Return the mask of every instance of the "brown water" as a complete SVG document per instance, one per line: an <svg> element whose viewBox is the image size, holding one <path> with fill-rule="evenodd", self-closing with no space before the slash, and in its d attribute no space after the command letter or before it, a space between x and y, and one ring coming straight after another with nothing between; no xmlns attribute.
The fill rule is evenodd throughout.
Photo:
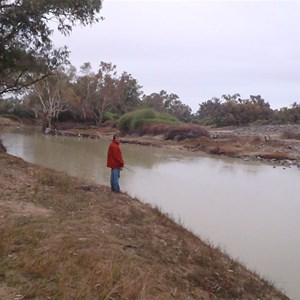
<svg viewBox="0 0 300 300"><path fill-rule="evenodd" d="M282 288L291 299L300 299L300 231L300 170L293 168L286 169L231 159L220 159L183 152L131 145L121 145L126 165L131 171L123 169L120 182L121 189L143 201L159 207L202 238L222 248L234 258L238 259L248 267L275 283L277 287ZM9 129L2 132L1 137L9 153L20 157L27 161L89 179L97 183L108 185L110 172L106 167L106 153L109 141L62 137L44 136L38 131L27 128Z"/></svg>

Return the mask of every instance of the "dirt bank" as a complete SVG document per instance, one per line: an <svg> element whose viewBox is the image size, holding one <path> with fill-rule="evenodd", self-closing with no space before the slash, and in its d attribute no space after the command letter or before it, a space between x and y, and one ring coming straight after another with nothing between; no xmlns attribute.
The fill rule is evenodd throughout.
<svg viewBox="0 0 300 300"><path fill-rule="evenodd" d="M0 128L1 130L1 126L15 126L19 124L19 122L11 120L7 118L5 118L0 116Z"/></svg>
<svg viewBox="0 0 300 300"><path fill-rule="evenodd" d="M0 152L0 299L152 299L289 299L271 285L226 256L217 249L211 247L189 232L176 224L161 212L124 194L112 193L109 188L71 177L65 174L33 165L2 152Z"/></svg>

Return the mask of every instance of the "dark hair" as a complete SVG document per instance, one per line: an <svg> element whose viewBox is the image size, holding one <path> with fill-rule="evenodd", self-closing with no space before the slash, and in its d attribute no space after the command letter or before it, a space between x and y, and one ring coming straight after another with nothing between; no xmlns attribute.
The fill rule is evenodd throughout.
<svg viewBox="0 0 300 300"><path fill-rule="evenodd" d="M114 134L113 136L113 140L114 140L120 136L118 134Z"/></svg>

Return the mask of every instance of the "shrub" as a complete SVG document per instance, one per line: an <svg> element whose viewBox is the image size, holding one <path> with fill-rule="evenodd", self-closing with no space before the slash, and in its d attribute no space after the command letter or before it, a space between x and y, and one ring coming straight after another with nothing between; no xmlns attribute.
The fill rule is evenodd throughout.
<svg viewBox="0 0 300 300"><path fill-rule="evenodd" d="M284 130L281 135L283 137L281 138L288 139L295 139L300 140L300 131L298 130L292 130L286 129L288 130Z"/></svg>
<svg viewBox="0 0 300 300"><path fill-rule="evenodd" d="M156 112L152 109L143 109L127 113L120 118L118 122L118 126L119 130L123 133L132 133L145 134L145 130L153 125L164 124L180 124L181 122L176 118L168 114L164 114Z"/></svg>
<svg viewBox="0 0 300 300"><path fill-rule="evenodd" d="M21 119L24 119L31 120L35 119L35 116L33 111L28 107L22 104L18 104L17 106L16 104L13 110L13 114L17 117Z"/></svg>
<svg viewBox="0 0 300 300"><path fill-rule="evenodd" d="M119 115L115 113L113 113L109 111L107 111L106 113L105 111L103 118L103 122L110 121L112 122L118 119L119 117Z"/></svg>
<svg viewBox="0 0 300 300"><path fill-rule="evenodd" d="M267 125L271 124L271 120L259 120L261 119L257 120L251 123L251 125L256 125L254 126L263 125Z"/></svg>

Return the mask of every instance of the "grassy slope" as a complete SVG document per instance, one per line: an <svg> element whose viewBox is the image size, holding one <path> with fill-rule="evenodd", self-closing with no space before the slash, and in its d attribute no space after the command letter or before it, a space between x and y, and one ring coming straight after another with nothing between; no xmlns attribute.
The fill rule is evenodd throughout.
<svg viewBox="0 0 300 300"><path fill-rule="evenodd" d="M265 282L219 251L207 245L157 210L126 195L111 193L109 188L92 184L55 171L32 165L5 153L0 154L0 299L15 299L16 295L21 295L26 299L219 299L288 299Z"/></svg>

